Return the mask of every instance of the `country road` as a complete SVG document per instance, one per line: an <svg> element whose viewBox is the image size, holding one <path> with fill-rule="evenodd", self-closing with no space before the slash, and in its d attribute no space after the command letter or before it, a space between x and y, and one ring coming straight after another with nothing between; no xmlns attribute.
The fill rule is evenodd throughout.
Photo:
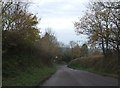
<svg viewBox="0 0 120 88"><path fill-rule="evenodd" d="M43 84L42 86L118 86L118 80L113 78L99 75L85 71L80 70L76 70L69 68L66 66L59 66L57 72L53 75L44 83Z"/></svg>

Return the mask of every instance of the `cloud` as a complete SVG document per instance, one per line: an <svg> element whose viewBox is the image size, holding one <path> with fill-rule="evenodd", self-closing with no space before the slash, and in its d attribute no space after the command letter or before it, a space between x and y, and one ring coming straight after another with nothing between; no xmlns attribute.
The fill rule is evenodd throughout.
<svg viewBox="0 0 120 88"><path fill-rule="evenodd" d="M57 17L55 18L43 18L38 26L44 28L48 27L52 27L54 29L58 30L62 30L66 29L66 30L70 28L73 28L74 26L74 24L73 24L77 17L70 17L72 18L68 17L64 18L66 17L59 18Z"/></svg>
<svg viewBox="0 0 120 88"><path fill-rule="evenodd" d="M49 17L47 16L52 17L59 16L60 17L65 16L63 17L68 16L75 16L76 15L77 16L81 14L82 10L86 9L85 8L84 5L86 2L86 0L85 1L83 0L73 0L75 1L71 0L72 1L68 0L38 0L40 1L34 0L33 3L35 4L32 4L31 9L35 8L34 9L34 12L35 10L37 14L38 12L39 16L45 17Z"/></svg>
<svg viewBox="0 0 120 88"><path fill-rule="evenodd" d="M78 38L76 35L74 29L75 31L74 25L73 23L78 20L78 17L83 15L83 11L87 8L85 8L85 4L87 4L88 0L31 0L31 4L32 3L29 8L30 12L34 12L32 13L37 14L38 17L42 19L41 20L38 25L39 28L41 28L41 31L44 32L44 30L48 27L52 28L55 32L57 35L58 40L64 42L66 44L68 44L70 40L76 40L74 41L81 40L83 43L85 39L87 38L84 36L83 35L81 39L80 35Z"/></svg>
<svg viewBox="0 0 120 88"><path fill-rule="evenodd" d="M40 3L41 6L46 4L47 3L57 3L55 4L62 2L67 3L71 3L75 4L78 3L76 4L83 3L87 3L89 1L87 0L27 0L27 1L35 3Z"/></svg>

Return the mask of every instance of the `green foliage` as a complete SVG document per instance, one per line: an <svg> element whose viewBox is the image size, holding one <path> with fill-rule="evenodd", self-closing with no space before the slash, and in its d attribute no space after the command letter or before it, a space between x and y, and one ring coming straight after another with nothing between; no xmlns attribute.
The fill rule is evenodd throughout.
<svg viewBox="0 0 120 88"><path fill-rule="evenodd" d="M67 47L63 53L62 59L63 58L62 60L68 63L69 62L72 60L72 54L70 49L68 48Z"/></svg>
<svg viewBox="0 0 120 88"><path fill-rule="evenodd" d="M3 81L2 85L3 87L6 86L32 86L30 87L35 86L41 85L40 84L41 82L47 78L56 71L56 68L53 66L49 67L45 67L41 68L37 67L29 67L29 68L24 71L26 72L20 72L18 76L17 77L7 78L8 79L4 78L3 77Z"/></svg>
<svg viewBox="0 0 120 88"><path fill-rule="evenodd" d="M59 58L60 56L60 49L59 44L55 36L52 34L48 32L46 32L44 36L38 41L36 42L34 48L35 46L35 51L34 49L35 55L36 53L39 57L44 58L42 60L44 63L50 65L48 64L52 64L56 56Z"/></svg>
<svg viewBox="0 0 120 88"><path fill-rule="evenodd" d="M35 25L38 23L37 18L37 17L26 11L26 7L23 3L17 2L5 2L7 3L3 3L2 14L3 27L2 31L3 37L2 39L3 43L2 41L3 45L2 43L3 51L4 53L8 53L12 54L11 53L15 54L28 52L29 51L28 48L33 47L34 43L40 38L38 29L36 29ZM24 52L19 52L21 51L26 51ZM15 52L12 52L13 51Z"/></svg>
<svg viewBox="0 0 120 88"><path fill-rule="evenodd" d="M40 38L39 29L38 30L36 26L38 23L38 21L36 16L32 14L27 11L27 4L20 2L3 2L2 14L3 20L2 18L3 23L3 27L2 32L3 36L2 41L2 56L3 62L2 66L3 70L2 69L3 74L3 78L17 77L15 76L19 75L19 73L23 72L30 67L37 67L41 68L44 67L40 64L43 64L47 66L52 66L53 62L53 56L54 58L56 54L57 56L59 52L58 43L56 37L51 34L47 33L46 34L43 38Z"/></svg>
<svg viewBox="0 0 120 88"><path fill-rule="evenodd" d="M3 51L2 55L3 63L2 68L3 66L3 78L6 77L12 76L16 76L20 71L24 71L27 67L32 66L34 65L32 63L36 64L38 67L38 65L40 61L37 57L35 57L32 51L34 47L35 42L39 40L40 36L39 37L39 32L35 25L38 23L37 18L37 17L26 11L26 5L21 2L3 2L2 15L3 26L2 33L2 51ZM33 55L34 57L31 56Z"/></svg>
<svg viewBox="0 0 120 88"><path fill-rule="evenodd" d="M83 57L88 55L88 46L85 44L83 44L81 48L81 56L83 56Z"/></svg>

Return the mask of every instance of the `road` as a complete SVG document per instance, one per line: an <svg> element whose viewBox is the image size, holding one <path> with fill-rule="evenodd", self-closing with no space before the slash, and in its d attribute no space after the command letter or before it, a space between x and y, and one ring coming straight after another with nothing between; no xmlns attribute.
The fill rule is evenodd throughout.
<svg viewBox="0 0 120 88"><path fill-rule="evenodd" d="M43 84L42 86L118 86L118 80L113 78L99 75L89 72L80 70L76 70L69 68L66 66L59 66L59 67L56 73L53 75L44 83Z"/></svg>

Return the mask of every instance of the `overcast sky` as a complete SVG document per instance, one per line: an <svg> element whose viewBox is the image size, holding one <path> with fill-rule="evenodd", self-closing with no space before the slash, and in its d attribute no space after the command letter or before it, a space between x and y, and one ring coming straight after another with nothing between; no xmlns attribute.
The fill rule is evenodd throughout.
<svg viewBox="0 0 120 88"><path fill-rule="evenodd" d="M56 36L58 40L59 41L63 42L65 44L69 44L70 41L80 41L80 44L82 44L86 42L87 42L87 36L83 35L81 35L77 36L75 30L74 24L72 24L76 21L77 21L79 20L77 19L83 15L85 10L86 10L86 6L89 1L90 0L33 0L29 1L31 2L29 9L30 12L36 14L38 18L41 18L41 21L39 22L38 27L41 28L41 32L44 34L45 29L48 28L48 27L52 29Z"/></svg>

